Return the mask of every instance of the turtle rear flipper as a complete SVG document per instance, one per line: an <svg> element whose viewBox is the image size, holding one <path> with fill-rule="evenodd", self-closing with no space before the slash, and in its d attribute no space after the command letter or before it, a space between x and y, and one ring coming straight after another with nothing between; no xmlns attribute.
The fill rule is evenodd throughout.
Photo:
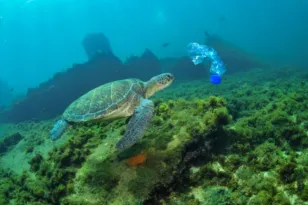
<svg viewBox="0 0 308 205"><path fill-rule="evenodd" d="M68 124L66 120L64 119L60 119L62 120L58 120L55 124L50 132L50 138L53 142L54 141L60 138L62 134L68 126Z"/></svg>
<svg viewBox="0 0 308 205"><path fill-rule="evenodd" d="M152 101L146 99L142 99L140 104L135 110L133 115L129 121L123 138L117 143L116 148L121 149L126 148L132 146L136 141L144 136L144 133L148 125L152 118L154 110L154 105Z"/></svg>

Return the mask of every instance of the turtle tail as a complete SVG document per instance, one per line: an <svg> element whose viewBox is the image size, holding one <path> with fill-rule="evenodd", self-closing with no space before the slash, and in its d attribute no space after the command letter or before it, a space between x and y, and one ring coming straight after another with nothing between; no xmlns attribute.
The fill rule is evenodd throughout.
<svg viewBox="0 0 308 205"><path fill-rule="evenodd" d="M53 142L54 141L60 138L63 133L68 126L68 122L64 119L61 119L57 121L54 125L50 132L50 138Z"/></svg>

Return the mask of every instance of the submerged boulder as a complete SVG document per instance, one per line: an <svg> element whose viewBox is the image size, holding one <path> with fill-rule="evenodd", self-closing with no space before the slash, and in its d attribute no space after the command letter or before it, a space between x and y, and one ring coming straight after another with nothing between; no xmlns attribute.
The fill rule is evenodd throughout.
<svg viewBox="0 0 308 205"><path fill-rule="evenodd" d="M91 33L93 34L89 34L83 39L82 43L85 51L88 57L88 59L92 59L94 57L98 54L111 54L113 53L112 50L110 43L107 37L102 33Z"/></svg>

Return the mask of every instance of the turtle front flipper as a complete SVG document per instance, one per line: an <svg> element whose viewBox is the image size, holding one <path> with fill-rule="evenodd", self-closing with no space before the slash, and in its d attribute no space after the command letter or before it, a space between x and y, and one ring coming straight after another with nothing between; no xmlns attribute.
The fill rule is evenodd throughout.
<svg viewBox="0 0 308 205"><path fill-rule="evenodd" d="M53 142L54 141L60 138L62 134L68 126L68 124L66 120L65 119L61 119L57 121L56 124L55 124L50 132L50 138Z"/></svg>
<svg viewBox="0 0 308 205"><path fill-rule="evenodd" d="M117 143L116 148L121 149L126 148L132 146L136 141L144 136L144 133L148 125L152 118L154 110L154 105L152 101L146 99L142 99L140 104L135 110L133 115L129 121L123 138Z"/></svg>

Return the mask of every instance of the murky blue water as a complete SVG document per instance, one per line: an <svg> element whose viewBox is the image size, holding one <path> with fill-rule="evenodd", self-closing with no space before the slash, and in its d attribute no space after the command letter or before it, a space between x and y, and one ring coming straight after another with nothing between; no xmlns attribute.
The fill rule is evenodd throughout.
<svg viewBox="0 0 308 205"><path fill-rule="evenodd" d="M10 88L16 89L13 95L24 91L29 87L34 87L51 77L55 72L64 70L74 63L80 63L86 61L86 56L81 46L81 41L86 34L94 32L103 32L109 39L116 55L123 59L133 54L140 55L146 47L160 57L176 57L186 55L186 45L190 42L195 41L199 42L203 40L205 30L212 33L218 34L240 47L273 63L283 63L301 65L307 64L306 59L308 42L307 37L308 2L304 0L291 1L287 0L278 1L269 1L263 0L256 2L249 2L240 0L232 1L225 0L211 1L198 0L190 1L159 1L151 2L139 0L93 0L89 1L83 0L78 1L72 0L0 0L0 65L1 69L0 78L8 83ZM165 50L161 45L166 42L173 43Z"/></svg>

